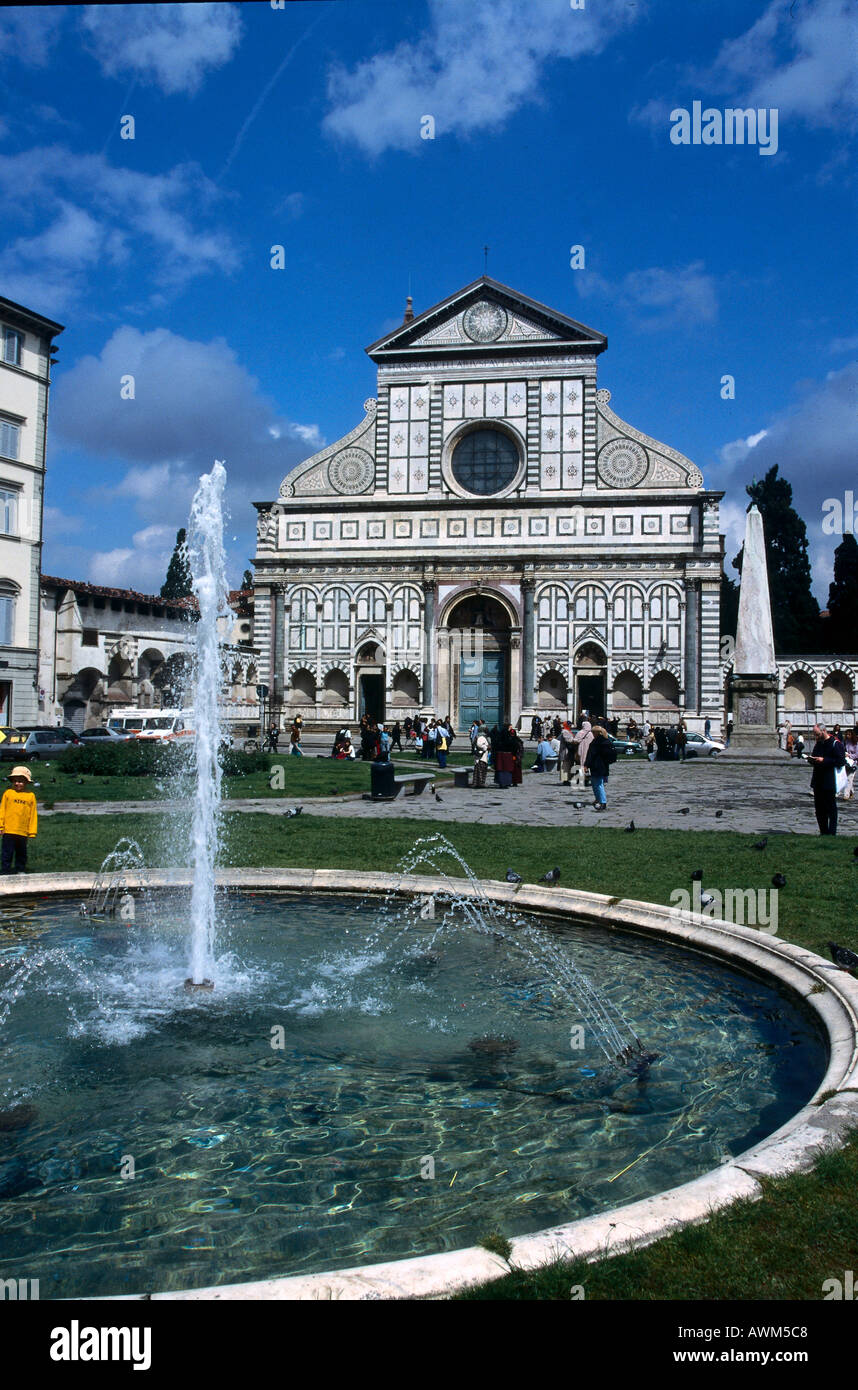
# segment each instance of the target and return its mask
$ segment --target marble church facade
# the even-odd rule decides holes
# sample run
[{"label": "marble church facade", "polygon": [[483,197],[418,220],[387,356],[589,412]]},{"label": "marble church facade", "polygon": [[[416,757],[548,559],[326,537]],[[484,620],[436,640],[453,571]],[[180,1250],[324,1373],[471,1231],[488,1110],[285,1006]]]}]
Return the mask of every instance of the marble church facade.
[{"label": "marble church facade", "polygon": [[351,432],[289,472],[273,501],[259,502],[255,582],[255,637],[264,679],[285,719],[299,711],[313,724],[352,722],[363,712],[390,719],[420,710],[451,715],[461,729],[475,716],[528,721],[536,710],[577,717],[581,710],[671,722],[681,710],[692,728],[720,727],[723,689],[719,655],[720,493],[706,489],[699,469],[682,454],[622,421],[597,383],[597,360],[608,344],[605,336],[485,276],[415,318],[408,308],[403,325],[366,349],[378,370],[377,396],[365,402],[363,419]]}]

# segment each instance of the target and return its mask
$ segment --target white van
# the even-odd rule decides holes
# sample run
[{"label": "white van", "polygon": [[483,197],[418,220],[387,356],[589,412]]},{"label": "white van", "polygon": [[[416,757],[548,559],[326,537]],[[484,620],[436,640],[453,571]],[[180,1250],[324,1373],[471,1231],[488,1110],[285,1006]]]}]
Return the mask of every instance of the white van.
[{"label": "white van", "polygon": [[189,710],[149,709],[120,708],[114,710],[108,721],[109,728],[140,740],[167,741],[194,736],[193,711]]}]

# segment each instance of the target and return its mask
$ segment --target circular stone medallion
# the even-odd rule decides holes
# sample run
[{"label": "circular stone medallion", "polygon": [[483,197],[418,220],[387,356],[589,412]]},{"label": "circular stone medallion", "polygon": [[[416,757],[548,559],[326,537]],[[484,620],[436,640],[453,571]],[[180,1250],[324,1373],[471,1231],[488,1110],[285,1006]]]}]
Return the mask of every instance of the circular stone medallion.
[{"label": "circular stone medallion", "polygon": [[608,442],[601,450],[598,460],[598,471],[600,479],[610,487],[619,488],[635,487],[640,484],[648,470],[648,457],[645,449],[634,441],[626,438],[617,438]]},{"label": "circular stone medallion", "polygon": [[337,454],[329,461],[328,468],[329,481],[334,490],[342,494],[357,494],[365,492],[374,481],[374,461],[366,451],[358,448],[345,449]]},{"label": "circular stone medallion", "polygon": [[465,333],[475,342],[484,343],[496,341],[506,328],[508,320],[505,310],[498,305],[484,301],[473,305],[464,313],[462,322]]}]

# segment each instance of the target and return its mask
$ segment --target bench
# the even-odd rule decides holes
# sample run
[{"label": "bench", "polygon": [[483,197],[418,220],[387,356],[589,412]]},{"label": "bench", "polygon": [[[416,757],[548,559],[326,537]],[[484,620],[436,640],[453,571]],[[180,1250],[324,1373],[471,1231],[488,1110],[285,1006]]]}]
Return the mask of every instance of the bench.
[{"label": "bench", "polygon": [[434,781],[434,774],[422,773],[417,773],[395,777],[388,782],[389,791],[385,794],[363,793],[363,799],[373,801],[387,801],[395,799],[402,793],[409,784],[413,784],[413,790],[411,795],[416,796],[422,794],[426,787],[432,785]]}]

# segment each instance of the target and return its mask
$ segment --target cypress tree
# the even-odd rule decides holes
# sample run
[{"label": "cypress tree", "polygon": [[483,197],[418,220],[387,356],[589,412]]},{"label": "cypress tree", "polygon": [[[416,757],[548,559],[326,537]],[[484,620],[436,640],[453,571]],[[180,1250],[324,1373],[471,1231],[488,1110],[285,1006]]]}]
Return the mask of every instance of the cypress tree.
[{"label": "cypress tree", "polygon": [[858,546],[854,534],[845,534],[834,554],[834,577],[829,589],[828,606],[829,617],[826,626],[826,648],[836,654],[855,653],[858,649]]},{"label": "cypress tree", "polygon": [[181,528],[177,533],[175,547],[169,564],[165,581],[159,593],[162,598],[174,600],[192,596],[193,592],[193,581],[187,549],[185,528]]}]

